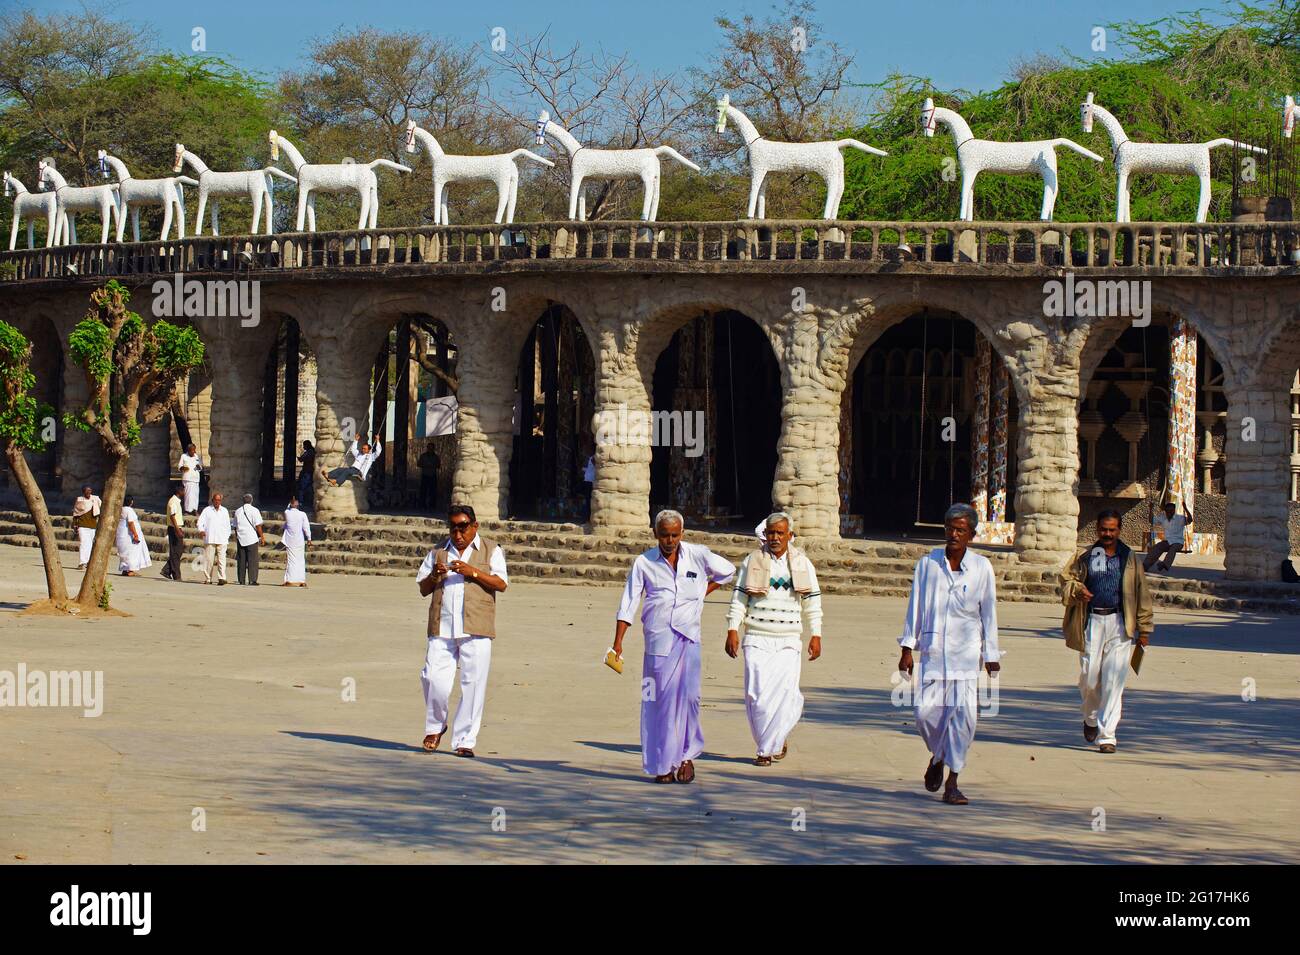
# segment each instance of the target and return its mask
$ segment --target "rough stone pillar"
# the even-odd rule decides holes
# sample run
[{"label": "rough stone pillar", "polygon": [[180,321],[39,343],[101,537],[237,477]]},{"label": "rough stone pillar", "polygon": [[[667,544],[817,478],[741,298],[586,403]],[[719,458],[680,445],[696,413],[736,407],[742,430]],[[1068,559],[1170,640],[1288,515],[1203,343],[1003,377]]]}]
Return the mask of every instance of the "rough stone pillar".
[{"label": "rough stone pillar", "polygon": [[975,510],[981,523],[988,519],[989,443],[989,425],[992,352],[991,344],[983,335],[977,333],[975,362],[976,368],[974,413],[972,432],[971,471],[971,505]]},{"label": "rough stone pillar", "polygon": [[650,393],[641,369],[630,351],[636,347],[619,348],[619,335],[602,328],[597,369],[593,422],[596,474],[592,495],[592,527],[595,532],[608,532],[618,528],[646,528],[651,518],[649,512],[651,446],[648,441],[631,440],[629,422],[650,414]]},{"label": "rough stone pillar", "polygon": [[206,363],[212,374],[210,415],[211,437],[207,455],[203,459],[207,471],[209,496],[220,491],[227,502],[238,501],[244,493],[257,493],[261,475],[264,382],[267,356],[272,349],[275,331],[269,322],[246,328],[237,320],[212,318],[193,320],[205,345]]},{"label": "rough stone pillar", "polygon": [[[331,486],[320,475],[321,468],[331,471],[349,464],[348,453],[354,440],[367,443],[370,439],[371,366],[374,352],[368,348],[359,348],[347,333],[347,315],[338,315],[331,321],[321,323],[314,342],[316,365],[316,473],[313,486],[316,520],[323,521],[368,513],[367,484],[356,479],[348,480],[338,487]],[[381,421],[376,423],[376,429],[383,428]]]},{"label": "rough stone pillar", "polygon": [[1000,524],[1006,520],[1008,428],[1009,422],[1009,401],[1010,385],[1008,371],[1004,362],[1000,358],[993,362],[992,386],[992,434],[989,452],[991,457],[987,490],[988,498],[988,521]]},{"label": "rough stone pillar", "polygon": [[[457,370],[459,381],[456,455],[452,481],[451,503],[470,504],[479,520],[499,520],[508,517],[509,473],[513,428],[514,380],[518,355],[515,349],[503,348],[499,340],[489,334],[477,334],[458,341],[459,355]],[[523,407],[530,408],[531,396],[525,396]]]},{"label": "rough stone pillar", "polygon": [[1287,438],[1290,425],[1290,389],[1284,386],[1269,390],[1230,389],[1227,393],[1229,405],[1226,436],[1225,489],[1227,496],[1226,537],[1226,577],[1233,579],[1278,580],[1280,562],[1289,555],[1287,488],[1289,473]]},{"label": "rough stone pillar", "polygon": [[1074,491],[1079,469],[1077,416],[1080,391],[1080,341],[1066,339],[1052,343],[1023,323],[1013,323],[1006,332],[1015,350],[1013,368],[1018,383],[1019,409],[1017,436],[1017,464],[1015,549],[1021,561],[1062,566],[1077,547],[1079,503]]},{"label": "rough stone pillar", "polygon": [[[63,445],[59,450],[58,462],[61,473],[60,487],[63,495],[71,499],[80,495],[82,487],[89,483],[100,493],[104,479],[100,438],[92,433],[64,427],[60,420],[56,431]],[[68,358],[63,363],[63,383],[61,412],[71,412],[84,407],[88,396],[84,370]]]},{"label": "rough stone pillar", "polygon": [[1170,409],[1168,427],[1167,468],[1167,500],[1178,502],[1180,511],[1185,507],[1190,513],[1194,513],[1197,423],[1196,406],[1197,333],[1183,317],[1176,317],[1170,331]]},{"label": "rough stone pillar", "polygon": [[838,539],[840,535],[839,460],[839,434],[842,397],[846,382],[846,369],[838,366],[831,371],[821,368],[817,321],[812,315],[800,315],[795,321],[790,346],[778,357],[782,366],[783,392],[782,420],[772,498],[778,508],[789,512],[794,517],[798,536]]}]

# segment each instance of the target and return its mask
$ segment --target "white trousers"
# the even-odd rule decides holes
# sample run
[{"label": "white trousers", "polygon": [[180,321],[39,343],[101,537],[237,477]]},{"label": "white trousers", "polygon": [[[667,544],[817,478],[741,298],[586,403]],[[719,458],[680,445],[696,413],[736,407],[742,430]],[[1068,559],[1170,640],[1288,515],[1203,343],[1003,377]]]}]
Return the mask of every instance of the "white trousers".
[{"label": "white trousers", "polygon": [[799,687],[802,655],[802,641],[795,639],[746,635],[744,646],[744,688],[747,717],[759,756],[779,755],[789,734],[797,724],[802,714],[804,699]]},{"label": "white trousers", "polygon": [[1085,652],[1080,655],[1080,673],[1079,684],[1084,721],[1089,726],[1099,726],[1098,744],[1115,744],[1117,728],[1121,717],[1122,695],[1130,666],[1130,660],[1133,650],[1133,641],[1125,635],[1121,613],[1101,616],[1090,614],[1085,636]]},{"label": "white trousers", "polygon": [[205,560],[203,566],[205,581],[210,582],[214,576],[221,581],[226,581],[226,569],[228,542],[221,543],[206,543],[204,549]]},{"label": "white trousers", "polygon": [[183,481],[183,511],[187,513],[193,513],[198,510],[199,492],[200,485],[198,481]]},{"label": "white trousers", "polygon": [[91,554],[94,539],[96,532],[96,528],[84,527],[78,527],[79,549],[79,564],[88,564]]},{"label": "white trousers", "polygon": [[429,636],[425,665],[421,672],[421,680],[426,706],[425,735],[441,733],[446,730],[450,699],[459,663],[461,696],[454,723],[451,748],[474,748],[481,725],[492,653],[492,638],[478,636],[465,636],[458,639]]},{"label": "white trousers", "polygon": [[932,762],[943,761],[954,774],[961,772],[974,737],[977,723],[978,703],[978,679],[928,679],[923,672],[917,691],[915,714],[917,728],[932,756]]}]

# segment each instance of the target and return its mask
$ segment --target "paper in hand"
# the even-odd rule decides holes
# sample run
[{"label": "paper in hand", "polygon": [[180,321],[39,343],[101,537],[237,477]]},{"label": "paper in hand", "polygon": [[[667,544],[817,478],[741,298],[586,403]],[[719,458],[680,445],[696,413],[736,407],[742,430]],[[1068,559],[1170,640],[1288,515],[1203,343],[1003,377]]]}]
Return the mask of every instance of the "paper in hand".
[{"label": "paper in hand", "polygon": [[614,650],[610,648],[604,657],[604,664],[620,674],[623,672],[623,659],[616,654]]}]

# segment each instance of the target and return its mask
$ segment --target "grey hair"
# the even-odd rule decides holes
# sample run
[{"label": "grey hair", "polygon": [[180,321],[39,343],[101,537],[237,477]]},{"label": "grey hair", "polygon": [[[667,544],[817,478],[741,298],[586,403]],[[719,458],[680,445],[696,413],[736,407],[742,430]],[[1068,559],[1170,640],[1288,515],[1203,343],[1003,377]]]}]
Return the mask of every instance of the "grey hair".
[{"label": "grey hair", "polygon": [[245,504],[249,504],[253,502],[253,496],[250,494],[244,494],[243,497],[243,501]]},{"label": "grey hair", "polygon": [[769,514],[764,523],[764,527],[771,527],[775,524],[783,521],[787,522],[789,533],[794,534],[795,526],[793,519],[787,512],[780,511]]},{"label": "grey hair", "polygon": [[945,525],[951,520],[960,519],[966,519],[972,535],[976,532],[980,522],[976,511],[971,505],[964,503],[956,503],[949,507],[944,515],[943,521]]},{"label": "grey hair", "polygon": [[678,523],[683,530],[685,529],[685,523],[683,515],[678,511],[670,509],[662,509],[656,514],[653,525],[653,528],[657,531],[663,523]]}]

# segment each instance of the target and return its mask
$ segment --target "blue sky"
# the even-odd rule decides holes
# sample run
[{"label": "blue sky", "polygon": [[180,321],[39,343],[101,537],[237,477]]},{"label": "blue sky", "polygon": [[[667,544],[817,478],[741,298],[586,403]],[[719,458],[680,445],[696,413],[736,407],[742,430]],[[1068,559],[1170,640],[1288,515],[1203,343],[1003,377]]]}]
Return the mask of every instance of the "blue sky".
[{"label": "blue sky", "polygon": [[[735,18],[749,13],[762,20],[772,9],[771,0],[733,0],[727,3],[657,0],[645,5],[616,0],[577,0],[476,3],[425,0],[360,3],[365,15],[358,16],[356,0],[296,0],[292,2],[221,0],[202,10],[199,5],[122,0],[94,4],[119,19],[153,25],[160,48],[189,53],[193,27],[205,29],[208,51],[269,75],[297,65],[311,38],[366,25],[381,29],[419,30],[485,44],[494,26],[527,34],[550,28],[556,40],[603,47],[607,52],[628,52],[643,69],[674,69],[704,61],[714,48],[719,34],[712,20],[721,11]],[[1125,19],[1153,20],[1181,10],[1214,5],[1213,0],[998,0],[926,0],[822,0],[816,5],[822,26],[838,43],[856,53],[855,80],[875,82],[892,70],[932,77],[940,88],[991,89],[1006,80],[1015,61],[1041,52],[1096,56],[1113,55],[1113,43],[1108,54],[1092,53],[1092,27]],[[39,14],[75,10],[80,4],[63,0],[17,0]],[[650,8],[650,23],[642,22],[642,6]]]}]

